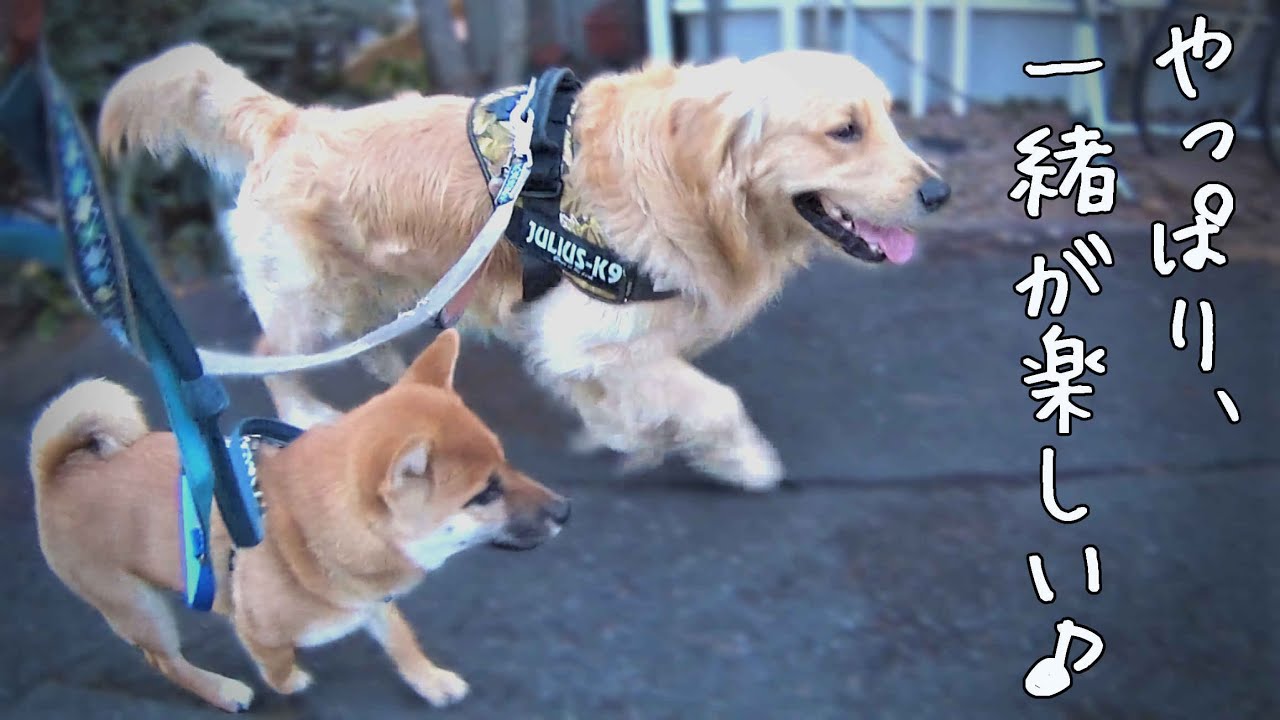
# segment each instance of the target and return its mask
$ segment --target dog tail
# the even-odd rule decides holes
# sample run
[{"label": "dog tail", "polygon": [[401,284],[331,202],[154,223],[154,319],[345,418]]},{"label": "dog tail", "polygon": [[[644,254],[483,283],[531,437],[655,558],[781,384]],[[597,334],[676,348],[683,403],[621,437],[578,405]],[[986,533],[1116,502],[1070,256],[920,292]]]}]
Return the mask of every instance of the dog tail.
[{"label": "dog tail", "polygon": [[250,160],[264,156],[273,144],[291,130],[299,108],[250,81],[242,71],[228,64],[207,47],[185,43],[131,69],[111,87],[104,99],[98,123],[98,144],[109,160],[117,160],[124,152],[141,147],[162,161],[172,161],[184,148],[214,172],[229,180],[241,176]]},{"label": "dog tail", "polygon": [[94,379],[77,383],[57,397],[38,418],[32,432],[29,466],[34,483],[38,486],[48,483],[72,452],[88,449],[103,460],[134,443],[150,431],[138,399],[124,387],[104,379]]}]

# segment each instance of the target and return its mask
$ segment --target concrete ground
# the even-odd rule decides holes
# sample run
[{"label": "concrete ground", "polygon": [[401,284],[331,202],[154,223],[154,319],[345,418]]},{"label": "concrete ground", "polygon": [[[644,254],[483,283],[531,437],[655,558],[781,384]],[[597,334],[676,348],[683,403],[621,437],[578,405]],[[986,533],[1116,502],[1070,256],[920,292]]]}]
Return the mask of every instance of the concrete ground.
[{"label": "concrete ground", "polygon": [[[528,381],[507,348],[469,343],[459,368],[462,393],[504,438],[511,458],[575,500],[573,523],[556,541],[530,554],[508,554],[482,549],[455,559],[402,603],[432,658],[468,678],[474,693],[456,709],[434,712],[399,682],[370,640],[360,636],[302,654],[318,685],[300,698],[270,696],[221,621],[186,612],[186,647],[195,662],[249,681],[261,691],[253,714],[265,718],[1079,718],[1280,718],[1277,571],[1280,454],[1268,429],[1277,427],[1278,275],[1261,252],[1206,272],[1161,279],[1151,269],[1146,235],[1109,234],[1117,266],[1099,272],[1103,293],[1091,298],[1076,284],[1064,322],[1067,333],[1107,347],[1107,372],[1085,404],[1096,414],[1065,439],[1035,420],[1018,359],[1040,355],[1039,337],[1052,319],[1027,320],[1011,285],[1030,268],[1031,247],[997,246],[983,237],[935,237],[918,263],[881,272],[827,262],[802,275],[748,330],[699,361],[711,374],[735,386],[788,465],[791,486],[770,496],[748,496],[709,485],[675,462],[639,477],[618,478],[612,457],[573,457],[564,447],[572,423]],[[38,554],[24,454],[27,431],[40,405],[71,380],[95,373],[125,382],[146,394],[153,419],[162,417],[144,370],[92,329],[49,346],[27,347],[0,363],[0,536],[7,560],[0,582],[0,714],[15,718],[219,718],[156,675],[53,577]],[[1057,698],[1033,701],[1021,689],[1027,668],[1054,649],[1054,622],[1069,616],[1105,638],[1104,656]],[[182,299],[196,336],[245,346],[254,326],[229,289],[213,286]],[[1210,376],[1197,371],[1196,311],[1188,351],[1176,352],[1169,342],[1170,310],[1175,296],[1213,299],[1217,314],[1217,367]],[[1088,504],[1089,517],[1073,525],[1057,524],[1040,508],[1038,451],[1056,446],[1061,505]],[[357,370],[319,372],[316,380],[337,403],[355,403],[375,389]],[[233,416],[269,412],[264,393],[255,383],[235,382]],[[1042,605],[1033,591],[1026,556],[1040,552],[1057,599]],[[1082,547],[1100,550],[1101,593],[1087,593]],[[1231,426],[1213,398],[1217,386],[1232,392],[1244,420]]]}]

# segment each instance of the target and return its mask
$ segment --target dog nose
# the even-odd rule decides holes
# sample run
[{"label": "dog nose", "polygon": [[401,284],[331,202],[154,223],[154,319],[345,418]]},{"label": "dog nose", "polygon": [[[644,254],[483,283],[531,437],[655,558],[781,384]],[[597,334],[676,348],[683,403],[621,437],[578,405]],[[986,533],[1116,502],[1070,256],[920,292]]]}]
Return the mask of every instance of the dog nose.
[{"label": "dog nose", "polygon": [[569,500],[565,498],[558,498],[544,507],[544,511],[556,524],[564,526],[568,522],[571,512],[571,504]]},{"label": "dog nose", "polygon": [[950,197],[951,187],[944,181],[935,177],[930,177],[923,182],[918,190],[918,196],[927,212],[934,212],[945,204]]}]

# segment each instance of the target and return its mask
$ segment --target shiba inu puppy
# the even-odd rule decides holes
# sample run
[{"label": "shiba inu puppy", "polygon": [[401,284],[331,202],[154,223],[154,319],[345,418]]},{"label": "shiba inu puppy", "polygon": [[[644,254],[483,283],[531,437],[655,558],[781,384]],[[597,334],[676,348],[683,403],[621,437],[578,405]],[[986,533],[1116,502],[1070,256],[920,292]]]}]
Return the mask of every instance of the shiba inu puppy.
[{"label": "shiba inu puppy", "polygon": [[[569,519],[570,503],[509,465],[499,440],[452,389],[460,342],[455,330],[442,333],[389,389],[329,423],[313,427],[287,447],[260,451],[257,464],[265,512],[265,536],[261,545],[233,551],[227,532],[214,508],[212,547],[218,591],[214,610],[230,618],[239,639],[270,687],[279,693],[299,693],[312,679],[295,661],[295,648],[324,644],[363,628],[383,647],[407,684],[437,707],[462,699],[469,689],[461,677],[427,659],[394,602],[455,553],[480,544],[527,550],[556,535]],[[104,380],[88,380],[67,390],[38,418],[31,442],[30,469],[34,482],[40,546],[52,571],[74,592],[97,609],[121,638],[141,649],[147,662],[180,686],[227,712],[247,709],[254,693],[247,684],[192,665],[182,656],[177,628],[164,591],[183,591],[179,517],[174,499],[181,460],[172,434],[150,431],[137,399],[124,388]]]}]

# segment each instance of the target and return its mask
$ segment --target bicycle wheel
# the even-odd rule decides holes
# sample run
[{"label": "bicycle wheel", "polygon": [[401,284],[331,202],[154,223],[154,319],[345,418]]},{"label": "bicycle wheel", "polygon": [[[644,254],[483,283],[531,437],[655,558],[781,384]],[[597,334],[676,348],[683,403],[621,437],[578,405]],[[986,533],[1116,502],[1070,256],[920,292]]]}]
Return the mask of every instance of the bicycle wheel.
[{"label": "bicycle wheel", "polygon": [[[1131,94],[1131,114],[1141,145],[1148,155],[1156,154],[1154,136],[1180,135],[1184,131],[1211,119],[1228,119],[1238,124],[1252,124],[1260,111],[1261,94],[1255,84],[1259,64],[1269,66],[1274,55],[1275,19],[1280,11],[1280,0],[1167,0],[1143,38],[1135,64]],[[1239,58],[1217,72],[1208,72],[1193,61],[1187,64],[1186,74],[1199,92],[1195,99],[1187,98],[1183,88],[1176,86],[1174,68],[1156,68],[1155,58],[1169,47],[1171,27],[1181,27],[1184,38],[1190,38],[1194,20],[1202,16],[1207,19],[1207,32],[1223,32],[1232,38],[1232,56]],[[1246,80],[1248,94],[1241,97],[1239,80]],[[1220,48],[1211,38],[1212,52],[1216,55]]]},{"label": "bicycle wheel", "polygon": [[[1261,84],[1259,95],[1258,120],[1263,144],[1271,163],[1276,170],[1280,171],[1280,138],[1275,130],[1280,121],[1280,94],[1275,86],[1280,82],[1280,11],[1273,13],[1270,46],[1262,69]],[[1273,3],[1273,9],[1280,8],[1280,1]]]},{"label": "bicycle wheel", "polygon": [[1168,0],[1141,42],[1134,64],[1134,78],[1131,88],[1131,108],[1134,124],[1143,149],[1149,155],[1155,155],[1156,151],[1148,129],[1147,94],[1149,76],[1156,70],[1153,60],[1157,53],[1159,44],[1168,37],[1169,27],[1183,0]]}]

